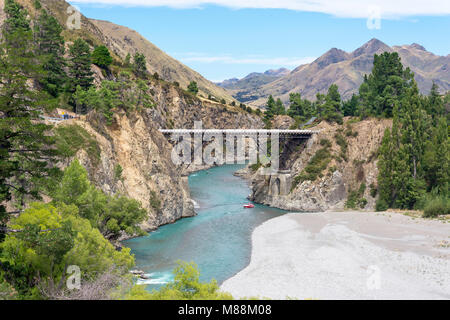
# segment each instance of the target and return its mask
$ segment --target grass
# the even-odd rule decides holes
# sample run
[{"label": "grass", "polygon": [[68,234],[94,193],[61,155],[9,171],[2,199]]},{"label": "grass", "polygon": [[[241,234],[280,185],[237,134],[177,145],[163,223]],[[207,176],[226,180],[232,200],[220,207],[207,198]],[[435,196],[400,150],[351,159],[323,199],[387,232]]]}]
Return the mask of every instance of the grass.
[{"label": "grass", "polygon": [[90,135],[85,129],[78,125],[69,125],[65,126],[59,126],[55,128],[56,145],[63,157],[68,158],[75,156],[78,151],[82,149],[85,150],[90,160],[96,165],[100,162],[100,155],[101,151],[99,146],[97,140]]}]

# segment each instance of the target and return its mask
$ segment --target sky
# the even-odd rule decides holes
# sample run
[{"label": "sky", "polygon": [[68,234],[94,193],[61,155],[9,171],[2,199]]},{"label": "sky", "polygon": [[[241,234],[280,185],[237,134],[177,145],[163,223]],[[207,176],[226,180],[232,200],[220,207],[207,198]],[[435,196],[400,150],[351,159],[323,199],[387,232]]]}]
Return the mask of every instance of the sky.
[{"label": "sky", "polygon": [[371,39],[376,38],[391,46],[415,43],[423,45],[427,50],[439,55],[448,55],[450,51],[450,0],[373,0],[369,2],[362,0],[151,0],[74,0],[68,2],[77,6],[84,15],[90,18],[106,20],[134,29],[165,52],[198,72],[208,79],[216,82],[231,78],[241,78],[252,72],[259,72],[284,67],[292,70],[302,64],[310,62],[334,47],[351,52]]}]

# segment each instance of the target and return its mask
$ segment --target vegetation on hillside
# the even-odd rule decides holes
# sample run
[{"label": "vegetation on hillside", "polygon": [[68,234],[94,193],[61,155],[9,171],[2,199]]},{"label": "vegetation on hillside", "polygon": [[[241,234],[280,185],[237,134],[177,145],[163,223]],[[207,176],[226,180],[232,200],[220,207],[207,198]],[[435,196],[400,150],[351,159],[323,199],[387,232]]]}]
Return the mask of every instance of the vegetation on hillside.
[{"label": "vegetation on hillside", "polygon": [[[318,94],[315,103],[302,99],[299,93],[291,93],[290,104],[287,114],[299,121],[304,121],[314,116],[326,121],[342,124],[343,116],[353,116],[362,119],[369,117],[393,118],[393,128],[386,130],[378,155],[379,174],[378,179],[378,190],[371,193],[380,195],[376,206],[378,210],[385,210],[389,208],[414,209],[426,209],[427,216],[449,213],[449,166],[450,156],[448,130],[450,93],[444,96],[439,95],[437,85],[433,84],[430,95],[426,96],[420,94],[412,72],[408,68],[404,68],[397,53],[385,53],[374,56],[374,65],[371,74],[365,76],[358,95],[353,95],[349,101],[341,101],[337,86],[333,84],[329,89],[327,95]],[[320,169],[327,158],[325,149],[321,149],[320,162],[315,155],[300,176],[295,178],[294,186],[304,180],[315,180]],[[347,138],[356,135],[350,130],[346,130],[345,136],[341,133],[336,134],[335,139],[341,150],[339,157],[340,161],[347,161]],[[362,190],[349,190],[350,195],[346,205],[350,207],[362,206],[366,201],[362,197]],[[283,108],[275,108],[274,98],[270,97],[268,101],[268,108],[265,114],[268,121],[275,114],[283,114]]]}]

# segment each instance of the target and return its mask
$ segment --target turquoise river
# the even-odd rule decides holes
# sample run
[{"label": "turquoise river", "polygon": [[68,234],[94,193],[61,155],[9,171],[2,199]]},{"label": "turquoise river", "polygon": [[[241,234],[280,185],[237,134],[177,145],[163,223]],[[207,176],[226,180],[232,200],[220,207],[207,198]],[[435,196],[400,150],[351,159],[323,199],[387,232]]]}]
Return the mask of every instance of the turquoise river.
[{"label": "turquoise river", "polygon": [[180,220],[173,224],[163,226],[146,236],[125,241],[123,245],[130,247],[136,259],[136,268],[146,272],[150,279],[140,282],[148,285],[148,289],[157,288],[172,279],[172,272],[177,260],[196,262],[201,273],[201,280],[208,281],[215,278],[220,284],[247,266],[250,261],[251,251],[251,235],[253,230],[265,221],[284,214],[285,211],[257,204],[254,209],[244,209],[243,205],[249,201],[245,198],[251,193],[247,182],[241,178],[233,176],[234,172],[244,167],[241,165],[227,165],[198,172],[190,175],[189,182],[191,197],[195,200],[197,216]]}]

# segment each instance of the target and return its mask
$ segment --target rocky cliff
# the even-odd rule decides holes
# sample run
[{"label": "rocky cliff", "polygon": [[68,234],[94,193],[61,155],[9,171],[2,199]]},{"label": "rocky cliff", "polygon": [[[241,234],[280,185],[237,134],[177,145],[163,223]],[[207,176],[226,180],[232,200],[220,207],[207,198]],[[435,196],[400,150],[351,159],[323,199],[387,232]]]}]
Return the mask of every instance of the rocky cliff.
[{"label": "rocky cliff", "polygon": [[250,167],[241,173],[252,180],[252,189],[251,200],[283,209],[297,211],[322,211],[343,209],[347,206],[363,209],[373,209],[375,205],[377,181],[377,154],[385,129],[391,126],[391,120],[370,119],[359,122],[346,118],[343,125],[329,124],[324,121],[310,129],[321,131],[304,143],[290,147],[295,151],[290,153],[286,161],[288,169],[273,176],[262,176],[259,168],[255,173]]}]

